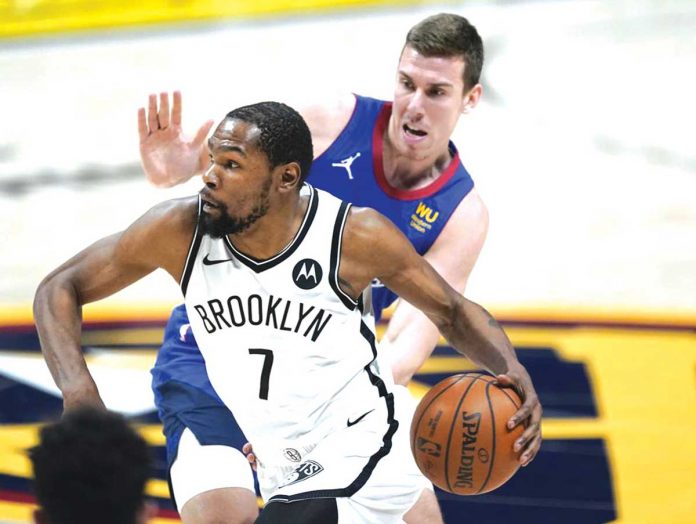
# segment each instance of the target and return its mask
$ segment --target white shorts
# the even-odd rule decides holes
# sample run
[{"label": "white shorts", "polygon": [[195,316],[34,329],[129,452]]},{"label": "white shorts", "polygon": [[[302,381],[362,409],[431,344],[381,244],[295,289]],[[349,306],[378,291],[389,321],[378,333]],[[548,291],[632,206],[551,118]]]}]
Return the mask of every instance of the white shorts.
[{"label": "white shorts", "polygon": [[[383,405],[363,417],[359,422],[331,433],[303,456],[299,465],[272,468],[259,468],[258,476],[264,500],[272,504],[319,498],[336,498],[340,524],[389,523],[401,523],[403,515],[413,506],[424,488],[433,487],[417,468],[410,449],[409,432],[415,404],[406,388],[398,387],[394,389],[395,403],[394,417],[399,424],[394,434],[385,433],[388,408]],[[357,414],[351,419],[355,420],[362,414]]]},{"label": "white shorts", "polygon": [[232,447],[217,445],[201,445],[191,431],[187,427],[183,432],[178,446],[177,457],[171,467],[170,476],[175,499],[180,511],[190,499],[206,491],[223,488],[243,488],[255,493],[254,480],[251,467],[246,458],[240,451]]}]

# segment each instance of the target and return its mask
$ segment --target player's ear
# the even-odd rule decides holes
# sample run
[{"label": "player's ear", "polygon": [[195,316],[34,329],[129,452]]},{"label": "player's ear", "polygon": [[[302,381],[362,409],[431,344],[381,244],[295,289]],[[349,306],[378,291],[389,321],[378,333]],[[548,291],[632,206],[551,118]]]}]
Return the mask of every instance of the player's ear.
[{"label": "player's ear", "polygon": [[281,168],[279,189],[282,191],[295,191],[301,183],[301,169],[298,163],[292,162],[279,167]]},{"label": "player's ear", "polygon": [[465,93],[462,100],[461,111],[463,113],[467,113],[471,111],[478,103],[482,95],[482,84],[477,84],[466,93]]}]

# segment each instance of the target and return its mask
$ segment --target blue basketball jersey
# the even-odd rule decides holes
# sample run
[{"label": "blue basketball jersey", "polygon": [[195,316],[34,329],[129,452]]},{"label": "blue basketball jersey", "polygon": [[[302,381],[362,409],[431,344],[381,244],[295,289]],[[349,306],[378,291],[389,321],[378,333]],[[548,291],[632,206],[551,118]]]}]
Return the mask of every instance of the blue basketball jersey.
[{"label": "blue basketball jersey", "polygon": [[[383,139],[391,113],[392,103],[356,95],[356,104],[353,115],[343,131],[327,150],[314,160],[308,180],[311,184],[359,207],[369,207],[377,210],[391,220],[407,237],[419,254],[424,255],[434,242],[458,205],[474,186],[473,180],[462,164],[454,144],[449,144],[452,160],[441,176],[427,186],[414,190],[399,190],[389,185],[384,174],[382,158]],[[397,297],[391,290],[376,282],[373,288],[373,303],[376,319],[380,318],[384,308],[388,307]]]},{"label": "blue basketball jersey", "polygon": [[[390,187],[385,178],[382,159],[383,138],[391,113],[392,103],[356,95],[356,103],[352,117],[342,132],[326,151],[314,160],[308,179],[311,184],[359,207],[369,207],[377,210],[390,219],[407,237],[420,255],[427,252],[458,205],[474,186],[473,180],[461,163],[455,146],[450,142],[451,161],[445,172],[428,186],[415,190],[401,190]],[[159,409],[161,419],[165,420],[172,408],[165,402],[161,386],[172,380],[188,384],[208,393],[218,402],[217,396],[209,382],[203,359],[189,326],[185,305],[179,305],[172,313],[156,363],[152,371],[155,402]],[[373,284],[373,302],[375,318],[380,319],[384,308],[388,307],[398,296],[378,282]],[[184,402],[179,402],[181,411],[187,409]]]}]

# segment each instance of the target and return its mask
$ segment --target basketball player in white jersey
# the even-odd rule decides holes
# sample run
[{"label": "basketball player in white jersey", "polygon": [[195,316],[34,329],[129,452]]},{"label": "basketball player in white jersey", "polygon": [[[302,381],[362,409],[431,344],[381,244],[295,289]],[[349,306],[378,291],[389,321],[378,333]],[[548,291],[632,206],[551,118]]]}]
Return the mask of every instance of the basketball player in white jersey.
[{"label": "basketball player in white jersey", "polygon": [[[483,65],[483,42],[475,27],[464,18],[447,12],[422,20],[409,31],[399,60],[393,104],[381,101],[388,124],[383,134],[378,131],[380,120],[371,113],[380,102],[353,94],[300,110],[312,132],[315,157],[310,183],[358,206],[370,207],[384,213],[405,233],[414,246],[452,286],[462,294],[487,234],[488,212],[458,154],[449,139],[460,116],[475,108],[483,90],[479,81]],[[205,428],[233,426],[234,416],[214,403],[215,394],[200,392],[208,389],[202,359],[191,332],[185,333],[190,323],[183,307],[177,307],[169,320],[153,372],[153,390],[166,437],[173,492],[185,524],[212,524],[220,514],[228,524],[245,524],[253,520],[257,511],[253,478],[238,450],[241,446],[236,428],[215,431],[215,435],[205,435]],[[203,126],[191,142],[181,129],[181,95],[175,92],[171,113],[167,94],[161,94],[159,110],[156,97],[151,94],[148,111],[139,110],[141,157],[149,181],[166,187],[187,179],[208,164],[208,153],[204,145],[209,126]],[[425,315],[405,301],[399,301],[380,343],[388,350],[396,383],[406,385],[437,344],[440,333]],[[431,484],[405,519],[409,524],[442,524],[442,519]],[[421,205],[433,210],[438,220],[418,232],[408,220]],[[374,287],[373,303],[376,317],[396,298],[385,286]],[[532,429],[520,442],[522,465],[533,459],[532,447],[527,455],[526,445],[535,433]],[[382,187],[375,185],[379,171],[383,171]],[[533,414],[530,427],[541,418],[541,412]],[[191,387],[184,395],[181,382]],[[403,387],[396,392],[409,396]],[[175,392],[169,385],[176,382]]]},{"label": "basketball player in white jersey", "polygon": [[[369,296],[371,282],[376,277],[424,312],[459,351],[493,373],[515,383],[522,395],[536,407],[539,403],[529,376],[501,328],[485,310],[456,293],[416,251],[390,221],[371,209],[357,209],[303,183],[312,160],[311,134],[300,114],[282,104],[267,102],[236,109],[227,115],[209,141],[211,165],[203,177],[205,187],[199,196],[169,201],[155,207],[125,230],[95,243],[49,274],[38,288],[34,303],[35,318],[46,361],[63,396],[66,409],[83,404],[103,405],[83,357],[80,344],[80,307],[114,293],[161,267],[180,284],[196,339],[201,349],[212,385],[235,414],[245,434],[254,443],[262,495],[267,503],[257,523],[399,522],[421,493],[422,484],[408,445],[409,420],[394,397],[391,370],[377,352]],[[529,418],[529,406],[521,407],[509,424]],[[537,434],[532,445],[538,450],[541,436]]]}]

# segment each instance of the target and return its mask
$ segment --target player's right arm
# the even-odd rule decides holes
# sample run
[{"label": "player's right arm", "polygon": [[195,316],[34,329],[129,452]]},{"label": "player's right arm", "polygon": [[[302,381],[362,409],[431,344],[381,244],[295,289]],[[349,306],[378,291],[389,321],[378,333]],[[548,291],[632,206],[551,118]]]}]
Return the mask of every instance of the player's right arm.
[{"label": "player's right arm", "polygon": [[403,233],[385,217],[370,209],[352,208],[345,225],[339,269],[339,286],[354,299],[377,277],[402,298],[422,311],[457,351],[493,374],[501,385],[514,387],[524,403],[507,422],[510,429],[520,425],[526,426],[522,436],[515,442],[514,450],[520,452],[519,461],[525,466],[534,458],[541,444],[541,426],[542,408],[528,372],[518,359],[511,343],[504,331],[485,309],[461,295],[422,257],[415,250]]},{"label": "player's right arm", "polygon": [[[160,187],[171,187],[184,182],[207,168],[209,161],[208,148],[205,140],[214,121],[209,120],[200,127],[193,138],[187,137],[182,130],[182,97],[179,91],[173,92],[171,109],[168,93],[160,93],[159,98],[154,94],[149,95],[147,108],[138,108],[138,125],[141,161],[147,179],[154,185]],[[328,103],[317,103],[299,111],[307,123],[311,133],[315,158],[325,151],[339,135],[350,119],[356,102],[354,95],[350,94]]]},{"label": "player's right arm", "polygon": [[64,263],[43,279],[36,292],[33,307],[35,320],[43,354],[52,375],[63,396],[65,410],[84,404],[104,406],[95,383],[87,367],[81,348],[82,305],[107,297],[126,287],[160,267],[165,269],[178,281],[181,275],[196,216],[196,200],[190,198],[166,202],[154,207],[124,231],[99,240]]}]

